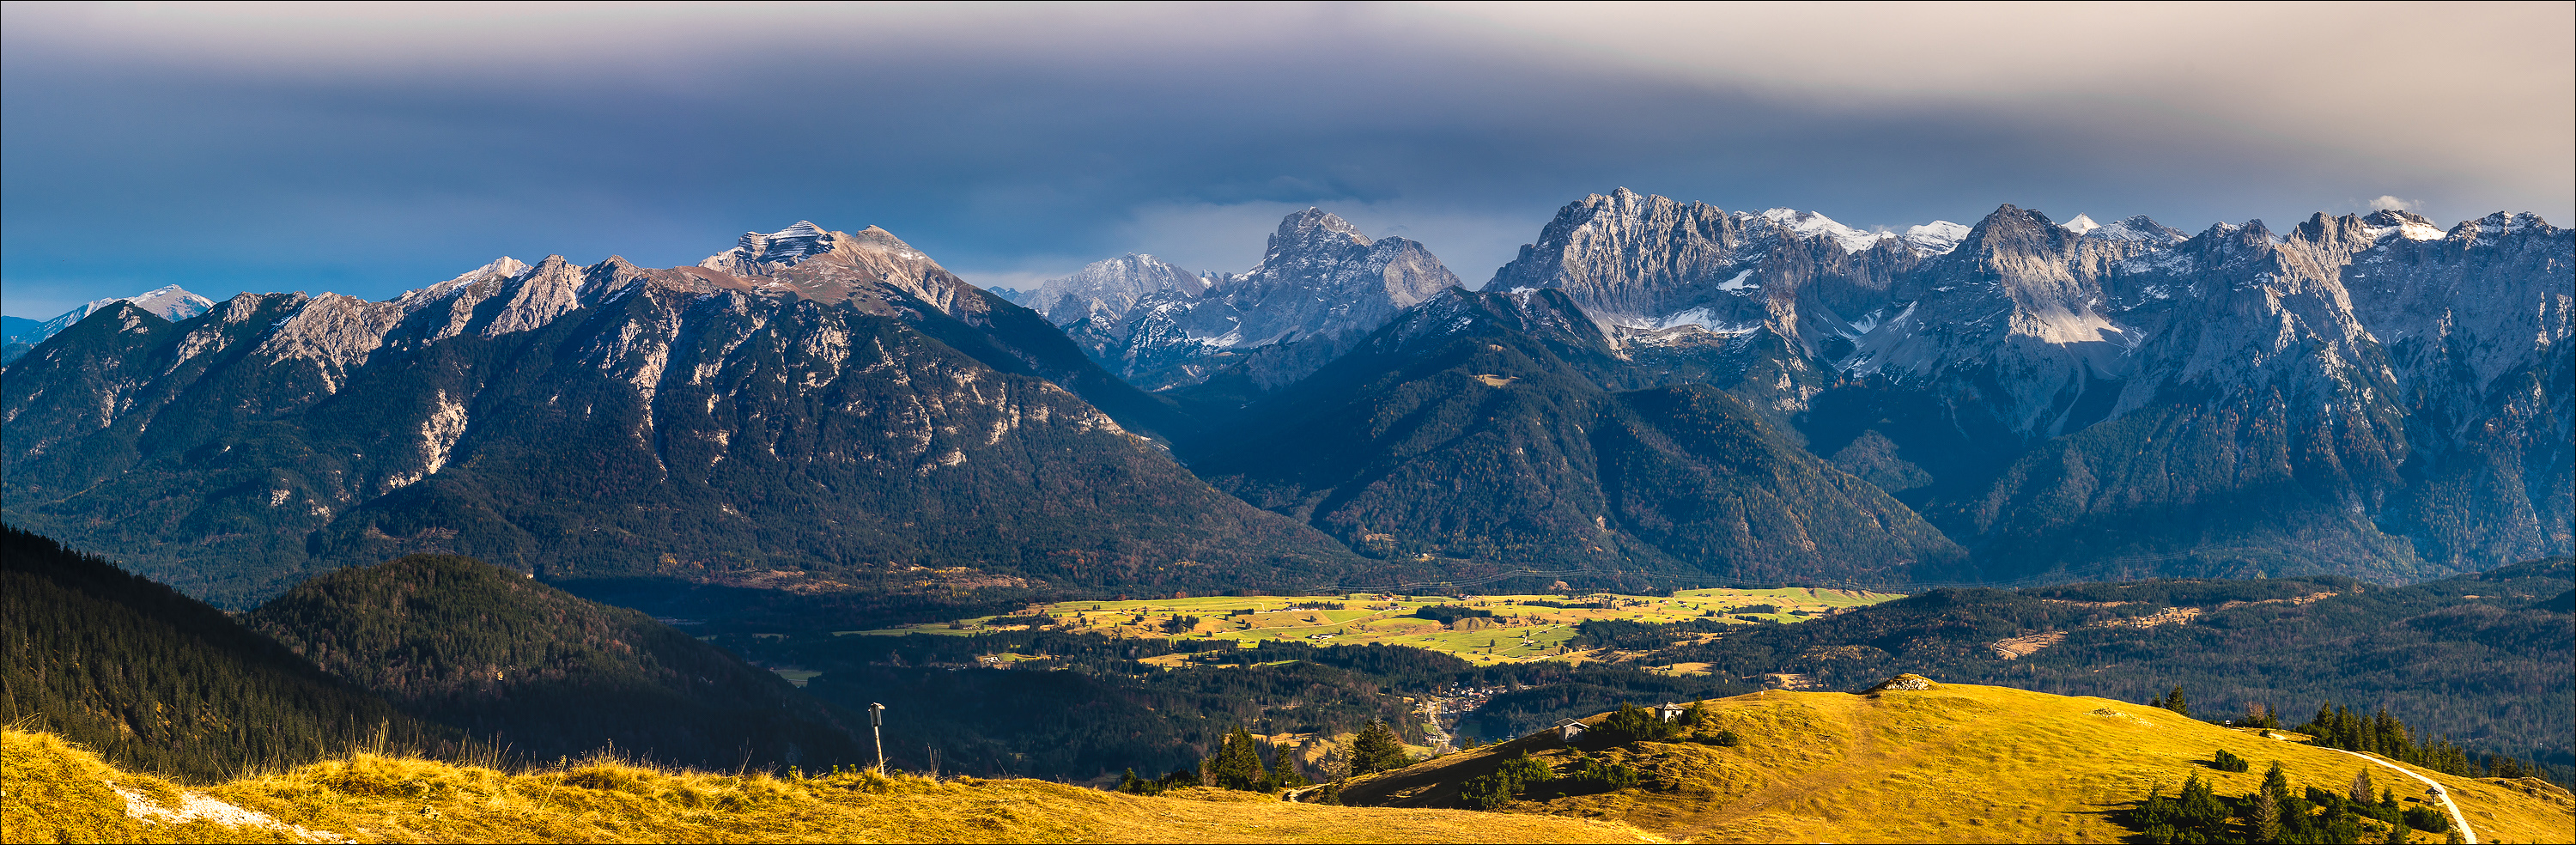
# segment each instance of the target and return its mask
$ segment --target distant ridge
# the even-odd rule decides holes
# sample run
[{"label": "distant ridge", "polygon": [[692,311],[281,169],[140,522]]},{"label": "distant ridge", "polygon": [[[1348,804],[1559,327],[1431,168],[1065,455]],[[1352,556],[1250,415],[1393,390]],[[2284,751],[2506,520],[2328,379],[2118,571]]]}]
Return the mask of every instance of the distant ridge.
[{"label": "distant ridge", "polygon": [[846,714],[833,712],[772,674],[632,610],[599,605],[470,558],[415,554],[377,566],[347,568],[305,583],[244,616],[246,625],[278,639],[337,675],[385,696],[422,718],[443,722],[541,759],[614,747],[655,760],[700,767],[805,765],[820,769],[864,762]]}]

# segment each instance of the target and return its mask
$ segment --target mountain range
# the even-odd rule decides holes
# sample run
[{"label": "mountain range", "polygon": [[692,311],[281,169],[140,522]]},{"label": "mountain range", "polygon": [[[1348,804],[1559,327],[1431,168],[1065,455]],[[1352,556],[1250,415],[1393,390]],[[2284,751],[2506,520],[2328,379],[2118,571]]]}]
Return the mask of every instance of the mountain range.
[{"label": "mountain range", "polygon": [[11,521],[84,544],[231,607],[261,601],[311,573],[418,552],[469,554],[555,582],[643,580],[671,592],[746,590],[859,612],[889,602],[946,606],[954,596],[1121,586],[1208,590],[1255,584],[1284,590],[1334,580],[1361,560],[1313,529],[1245,505],[1194,478],[1148,433],[1181,420],[1172,406],[1104,373],[1040,317],[969,285],[881,229],[845,235],[806,225],[755,235],[695,266],[651,270],[614,258],[583,268],[555,256],[532,265],[507,258],[382,303],[341,295],[245,294],[178,324],[127,303],[113,303],[32,350],[1,375]]},{"label": "mountain range", "polygon": [[570,588],[677,615],[945,614],[1048,594],[1312,589],[1512,578],[1637,589],[1711,582],[1989,583],[2119,577],[2323,573],[2411,582],[2569,551],[2571,438],[2571,233],[2530,215],[2498,214],[2444,228],[2404,211],[2312,218],[2280,233],[2255,220],[2186,233],[2139,216],[2104,225],[2004,205],[1978,221],[1865,233],[1809,211],[1733,211],[1621,190],[1571,202],[1479,290],[1469,290],[1420,243],[1368,236],[1321,209],[1288,215],[1250,272],[1197,274],[1146,255],[1119,256],[1011,298],[976,288],[881,228],[841,234],[804,221],[679,268],[504,260],[380,303],[339,295],[246,294],[178,319],[108,301],[0,371],[8,519],[104,552],[224,605],[247,606],[314,572],[416,552],[471,554]]}]

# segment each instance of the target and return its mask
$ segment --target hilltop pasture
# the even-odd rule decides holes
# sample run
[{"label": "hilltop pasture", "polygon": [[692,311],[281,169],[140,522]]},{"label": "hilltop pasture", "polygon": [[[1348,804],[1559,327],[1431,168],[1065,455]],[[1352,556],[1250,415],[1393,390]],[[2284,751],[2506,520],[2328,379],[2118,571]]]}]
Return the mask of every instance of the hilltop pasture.
[{"label": "hilltop pasture", "polygon": [[[1584,621],[1668,623],[1702,620],[1729,625],[1791,623],[1905,597],[1859,590],[1783,588],[1688,590],[1668,596],[1616,595],[1508,595],[1463,597],[1360,594],[1326,597],[1218,597],[1062,602],[1029,606],[1020,612],[940,623],[835,633],[845,635],[970,634],[1033,627],[1135,638],[1230,640],[1247,647],[1262,641],[1292,640],[1321,645],[1402,645],[1447,653],[1480,665],[1553,659],[1580,661],[1601,656],[1574,641]],[[1423,616],[1425,608],[1459,608],[1448,621]]]}]

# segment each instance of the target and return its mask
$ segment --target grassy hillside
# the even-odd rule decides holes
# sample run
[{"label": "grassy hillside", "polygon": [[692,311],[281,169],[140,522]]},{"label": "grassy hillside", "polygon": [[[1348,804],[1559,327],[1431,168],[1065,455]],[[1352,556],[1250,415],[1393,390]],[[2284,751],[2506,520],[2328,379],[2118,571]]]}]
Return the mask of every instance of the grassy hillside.
[{"label": "grassy hillside", "polygon": [[245,622],[341,676],[385,696],[422,718],[457,726],[540,759],[582,754],[609,744],[660,760],[709,767],[812,765],[859,761],[863,750],[847,725],[856,720],[834,712],[774,675],[633,610],[600,605],[471,558],[416,554],[377,566],[349,568],[306,582],[244,617]]},{"label": "grassy hillside", "polygon": [[85,749],[49,734],[0,731],[0,838],[10,842],[292,842],[322,840],[369,842],[703,842],[732,841],[895,842],[1347,842],[1657,842],[1618,823],[1545,816],[1499,816],[1454,810],[1323,807],[1283,802],[1267,795],[1201,788],[1149,798],[1029,780],[948,780],[845,772],[817,777],[707,774],[593,760],[519,774],[417,759],[361,754],[194,791],[107,765]]},{"label": "grassy hillside", "polygon": [[316,760],[334,745],[383,730],[408,739],[431,740],[440,731],[414,723],[383,700],[332,677],[275,641],[252,632],[212,607],[43,537],[8,527],[0,533],[0,650],[0,721],[55,731],[89,745],[117,763],[193,780],[221,777],[254,765],[289,765]]},{"label": "grassy hillside", "polygon": [[[2248,703],[2269,704],[2287,720],[2303,719],[2322,701],[2390,711],[2412,724],[2478,750],[2569,766],[2576,727],[2576,619],[2556,597],[2569,591],[2576,567],[2563,558],[2500,567],[2487,572],[2402,587],[2383,587],[2335,577],[2085,584],[2020,590],[1937,590],[1800,625],[1751,627],[1712,639],[1674,630],[1670,639],[1685,642],[1648,658],[1657,663],[1703,663],[1713,671],[1747,677],[1777,672],[1810,674],[1828,689],[1851,690],[1898,672],[1917,671],[1936,680],[2002,684],[2055,693],[2144,701],[2182,686],[2198,714],[2218,720],[2243,714]],[[1999,649],[2018,641],[2018,658]]]},{"label": "grassy hillside", "polygon": [[[1998,687],[1945,684],[1922,690],[1857,694],[1772,691],[1706,702],[1707,715],[1684,736],[1614,745],[1601,729],[1567,747],[1546,735],[1441,758],[1354,782],[1339,794],[1347,803],[1397,807],[1459,806],[1460,787],[1524,752],[1552,768],[1560,778],[1530,787],[1501,809],[1504,816],[1545,814],[1624,822],[1663,836],[1706,842],[2119,842],[2144,832],[2136,814],[2152,790],[2170,796],[2195,775],[2224,799],[2257,791],[2271,762],[2280,762],[2294,795],[2311,786],[2342,794],[2366,763],[2346,753],[2196,721],[2164,710],[2097,698],[2064,697]],[[2415,769],[2449,791],[2482,842],[2566,841],[2576,830],[2576,800],[2564,790],[2536,780],[2469,779]],[[1574,771],[1585,762],[1631,767],[1642,779],[1638,786],[1604,791],[1575,784]],[[2384,768],[2371,768],[2376,782],[2413,807],[2424,789]],[[2211,765],[2220,749],[2250,760],[2249,772],[2222,772]],[[2439,842],[2442,837],[2418,830],[2410,841]],[[2373,842],[2388,826],[2364,821]],[[1720,744],[1719,731],[1731,732],[1739,744]]]}]

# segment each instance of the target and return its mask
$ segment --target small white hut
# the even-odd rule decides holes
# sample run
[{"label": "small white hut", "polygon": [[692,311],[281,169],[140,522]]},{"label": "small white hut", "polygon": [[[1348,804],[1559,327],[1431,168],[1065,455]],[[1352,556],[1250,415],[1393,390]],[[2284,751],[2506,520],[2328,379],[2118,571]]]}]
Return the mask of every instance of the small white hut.
[{"label": "small white hut", "polygon": [[1583,723],[1574,719],[1568,718],[1559,720],[1554,726],[1560,737],[1560,741],[1571,742],[1583,734],[1586,727]]},{"label": "small white hut", "polygon": [[1655,708],[1662,721],[1669,722],[1674,722],[1686,711],[1687,705],[1668,702],[1659,705]]}]

